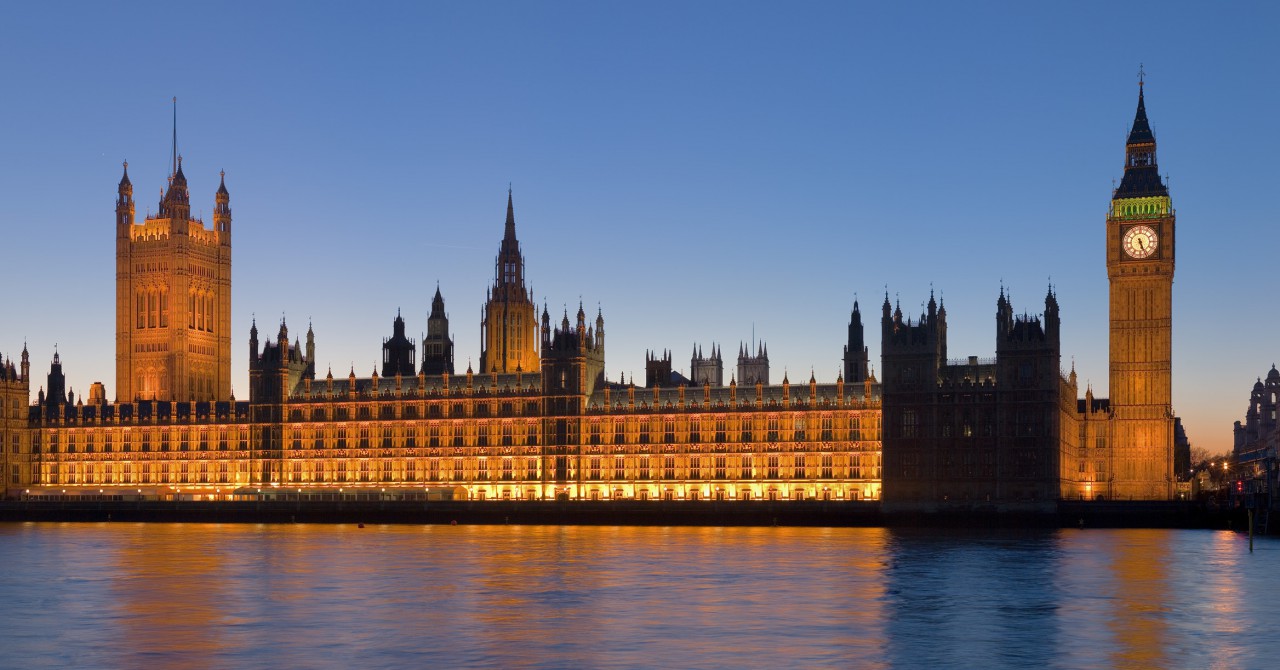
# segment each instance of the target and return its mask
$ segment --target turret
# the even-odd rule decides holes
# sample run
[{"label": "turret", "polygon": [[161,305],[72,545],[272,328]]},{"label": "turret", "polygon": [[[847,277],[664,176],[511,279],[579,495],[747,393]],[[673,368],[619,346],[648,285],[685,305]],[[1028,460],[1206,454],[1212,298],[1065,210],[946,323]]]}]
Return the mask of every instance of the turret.
[{"label": "turret", "polygon": [[249,345],[250,343],[250,365],[251,369],[258,364],[259,356],[259,351],[258,330],[256,327],[256,318],[254,318],[251,325]]},{"label": "turret", "polygon": [[59,407],[67,402],[65,390],[65,379],[59,354],[55,351],[47,378],[47,385],[48,391],[45,397],[45,408],[51,410]]},{"label": "turret", "polygon": [[21,360],[20,364],[21,374],[21,380],[28,382],[30,381],[30,366],[28,349],[25,343],[21,355]]},{"label": "turret", "polygon": [[186,235],[186,227],[190,218],[190,209],[188,185],[182,169],[182,157],[178,156],[175,173],[171,176],[169,186],[160,203],[159,209],[160,217],[172,220],[171,229],[172,234]]},{"label": "turret", "polygon": [[541,318],[542,344],[544,349],[550,345],[551,339],[551,330],[549,313],[546,305],[544,301],[544,309]]},{"label": "turret", "polygon": [[316,372],[315,369],[315,339],[311,324],[309,322],[306,338],[306,348],[307,378],[314,380]]},{"label": "turret", "polygon": [[118,195],[116,203],[117,223],[119,229],[127,231],[127,226],[134,224],[135,206],[133,199],[133,188],[127,172],[128,164],[126,160],[123,164],[123,175],[118,187]]},{"label": "turret", "polygon": [[282,354],[288,350],[288,331],[285,319],[282,317],[278,336],[277,345]]},{"label": "turret", "polygon": [[1050,286],[1045,297],[1044,328],[1047,337],[1054,341],[1059,339],[1060,324],[1059,309],[1055,293],[1052,286]]},{"label": "turret", "polygon": [[597,349],[603,350],[604,346],[604,320],[602,315],[602,311],[598,306],[598,310],[595,327],[596,345]]},{"label": "turret", "polygon": [[222,246],[230,246],[231,218],[231,210],[229,204],[229,193],[225,185],[225,171],[220,171],[220,185],[215,196],[214,221],[214,230],[223,234],[221,241]]},{"label": "turret", "polygon": [[1006,296],[1002,285],[997,302],[996,327],[997,337],[1002,338],[1012,329],[1013,323],[1013,316],[1011,302]]}]

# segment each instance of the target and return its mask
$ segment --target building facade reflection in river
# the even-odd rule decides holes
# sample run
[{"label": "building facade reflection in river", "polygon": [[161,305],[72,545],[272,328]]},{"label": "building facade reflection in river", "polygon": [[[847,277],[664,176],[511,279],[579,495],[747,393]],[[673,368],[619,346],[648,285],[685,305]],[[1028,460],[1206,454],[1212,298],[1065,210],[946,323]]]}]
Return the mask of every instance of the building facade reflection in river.
[{"label": "building facade reflection in river", "polygon": [[7,560],[0,590],[13,615],[0,632],[5,665],[28,667],[212,667],[360,665],[479,665],[761,667],[828,665],[942,667],[1251,667],[1280,642],[1280,633],[1240,625],[1263,616],[1280,595],[1280,579],[1272,570],[1280,541],[1260,540],[1253,555],[1239,535],[1193,531],[1103,531],[947,533],[880,529],[315,526],[111,524],[0,524],[0,552]]}]

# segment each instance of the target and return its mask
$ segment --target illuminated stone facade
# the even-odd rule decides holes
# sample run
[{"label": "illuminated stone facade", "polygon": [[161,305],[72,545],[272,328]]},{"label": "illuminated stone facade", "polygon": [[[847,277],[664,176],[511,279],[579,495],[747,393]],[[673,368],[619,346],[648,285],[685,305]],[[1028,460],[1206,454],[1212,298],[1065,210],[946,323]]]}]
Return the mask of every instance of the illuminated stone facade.
[{"label": "illuminated stone facade", "polygon": [[1175,214],[1167,189],[1158,172],[1155,140],[1148,123],[1141,87],[1133,128],[1126,143],[1126,161],[1123,179],[1114,193],[1106,225],[1107,269],[1110,287],[1110,364],[1109,373],[1111,422],[1109,444],[1112,465],[1105,481],[1111,498],[1159,500],[1174,496],[1174,419],[1171,394],[1172,349],[1171,344],[1172,287],[1175,261]]},{"label": "illuminated stone facade", "polygon": [[[26,405],[30,387],[26,364],[4,374],[4,439],[19,449],[5,454],[6,493],[13,498],[75,497],[221,499],[252,497],[419,499],[860,500],[880,497],[880,389],[870,380],[846,387],[842,378],[833,384],[767,385],[767,360],[762,349],[751,361],[760,384],[693,383],[667,372],[649,388],[605,380],[605,330],[602,312],[590,323],[581,305],[572,324],[567,312],[555,327],[544,307],[540,321],[527,295],[509,195],[506,231],[497,263],[497,277],[484,311],[485,349],[480,372],[453,375],[452,343],[440,291],[435,292],[420,368],[399,314],[383,346],[381,374],[317,377],[315,332],[292,340],[283,321],[274,337],[260,340],[256,322],[250,327],[250,399],[173,400],[160,397],[168,382],[159,383],[155,397],[110,403],[102,392],[85,399],[66,394],[60,358],[54,357],[46,389],[35,406]],[[127,177],[121,184],[121,211],[132,216]],[[119,324],[121,339],[130,339],[137,329],[131,317]]]},{"label": "illuminated stone facade", "polygon": [[32,480],[30,457],[31,437],[35,431],[28,430],[29,402],[29,354],[24,346],[19,366],[15,367],[11,357],[0,362],[0,453],[0,476],[5,485],[0,488],[16,486]]},{"label": "illuminated stone facade", "polygon": [[199,220],[192,218],[187,183],[179,156],[156,214],[136,224],[132,185],[127,174],[127,163],[119,185],[116,207],[116,397],[118,401],[147,400],[218,401],[231,397],[231,211],[224,179],[215,195],[212,231]]},{"label": "illuminated stone facade", "polygon": [[[289,344],[286,326],[253,357],[250,402],[189,402],[145,401],[96,405],[50,399],[30,411],[30,430],[16,430],[34,441],[10,496],[91,495],[222,499],[247,496],[421,498],[515,499],[766,500],[822,499],[841,500],[877,499],[880,492],[880,412],[876,389],[870,382],[846,388],[845,383],[768,386],[641,387],[604,382],[603,345],[580,313],[576,327],[565,317],[557,328],[544,327],[542,372],[380,377],[315,378],[312,364],[298,343]],[[255,326],[250,349],[258,345]]]}]

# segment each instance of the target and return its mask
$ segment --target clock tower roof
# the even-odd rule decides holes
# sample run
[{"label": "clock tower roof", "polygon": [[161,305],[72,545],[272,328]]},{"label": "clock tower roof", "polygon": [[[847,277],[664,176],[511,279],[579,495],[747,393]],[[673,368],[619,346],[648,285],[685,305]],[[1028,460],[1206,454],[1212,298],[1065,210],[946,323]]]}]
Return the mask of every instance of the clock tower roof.
[{"label": "clock tower roof", "polygon": [[1150,127],[1145,108],[1144,93],[1142,84],[1140,84],[1139,98],[1134,122],[1127,141],[1127,145],[1141,144],[1145,143],[1152,144],[1156,141]]},{"label": "clock tower roof", "polygon": [[1115,199],[1168,196],[1168,191],[1159,174],[1156,158],[1156,143],[1146,114],[1143,87],[1140,83],[1138,104],[1133,125],[1126,143],[1126,161],[1123,179],[1113,195]]}]

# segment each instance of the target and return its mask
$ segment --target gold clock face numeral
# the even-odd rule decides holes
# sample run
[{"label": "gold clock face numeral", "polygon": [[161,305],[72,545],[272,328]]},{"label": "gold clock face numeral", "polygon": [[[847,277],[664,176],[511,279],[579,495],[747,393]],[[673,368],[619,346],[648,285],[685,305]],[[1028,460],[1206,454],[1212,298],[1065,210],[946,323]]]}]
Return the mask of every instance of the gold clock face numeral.
[{"label": "gold clock face numeral", "polygon": [[1130,258],[1141,259],[1148,258],[1157,250],[1158,240],[1155,230],[1148,225],[1137,225],[1131,227],[1124,233],[1122,245],[1124,251]]}]

